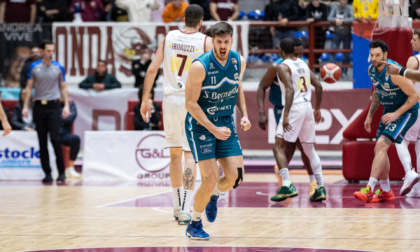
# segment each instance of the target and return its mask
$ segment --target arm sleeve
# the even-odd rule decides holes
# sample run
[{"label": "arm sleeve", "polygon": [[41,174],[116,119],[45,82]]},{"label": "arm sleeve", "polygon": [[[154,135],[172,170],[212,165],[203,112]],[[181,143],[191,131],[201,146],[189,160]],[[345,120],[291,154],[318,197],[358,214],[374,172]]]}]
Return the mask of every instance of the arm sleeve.
[{"label": "arm sleeve", "polygon": [[79,84],[79,88],[85,89],[89,89],[93,88],[94,78],[94,76],[92,75],[90,75]]},{"label": "arm sleeve", "polygon": [[106,79],[106,82],[104,83],[105,85],[105,89],[108,89],[121,88],[121,84],[120,83],[116,78],[114,75],[110,74],[109,73]]},{"label": "arm sleeve", "polygon": [[345,23],[349,23],[353,22],[355,18],[354,14],[353,9],[350,5],[347,5],[346,9],[347,9],[348,16],[345,17],[343,21]]}]

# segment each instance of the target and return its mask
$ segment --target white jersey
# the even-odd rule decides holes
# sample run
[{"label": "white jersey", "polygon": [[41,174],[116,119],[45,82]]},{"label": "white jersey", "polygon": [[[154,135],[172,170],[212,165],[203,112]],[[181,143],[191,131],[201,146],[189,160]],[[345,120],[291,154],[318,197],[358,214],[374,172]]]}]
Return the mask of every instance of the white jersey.
[{"label": "white jersey", "polygon": [[[296,104],[304,102],[310,102],[311,100],[310,74],[309,68],[305,62],[299,58],[294,61],[288,58],[281,63],[288,66],[291,72],[293,84],[294,93],[293,102],[292,104]],[[278,77],[282,93],[282,102],[285,106],[285,88],[284,83],[281,82],[278,76]]]},{"label": "white jersey", "polygon": [[205,52],[205,44],[207,36],[199,32],[187,34],[179,30],[169,31],[165,38],[164,45],[164,54],[163,69],[164,73],[163,86],[163,90],[164,94],[179,93],[185,93],[185,84],[191,64],[197,58]]},{"label": "white jersey", "polygon": [[[414,86],[417,92],[420,94],[420,82],[414,82]],[[418,69],[416,70],[420,70],[420,54],[418,54],[414,57],[417,59],[418,63]]]}]

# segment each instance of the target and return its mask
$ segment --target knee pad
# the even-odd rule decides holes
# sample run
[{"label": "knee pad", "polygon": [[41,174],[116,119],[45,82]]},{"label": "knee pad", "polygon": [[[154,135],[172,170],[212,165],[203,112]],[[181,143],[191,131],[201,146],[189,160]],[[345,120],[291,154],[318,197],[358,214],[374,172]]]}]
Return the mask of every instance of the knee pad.
[{"label": "knee pad", "polygon": [[243,179],[243,171],[242,167],[238,167],[237,169],[238,173],[238,176],[233,187],[233,189],[235,189],[242,183]]}]

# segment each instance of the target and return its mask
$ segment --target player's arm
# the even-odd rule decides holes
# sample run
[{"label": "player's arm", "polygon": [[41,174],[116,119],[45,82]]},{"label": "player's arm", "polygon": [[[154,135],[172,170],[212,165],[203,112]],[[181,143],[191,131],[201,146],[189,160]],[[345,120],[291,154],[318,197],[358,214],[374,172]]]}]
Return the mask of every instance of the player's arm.
[{"label": "player's arm", "polygon": [[147,70],[147,71],[144,82],[142,102],[140,109],[140,113],[142,117],[145,122],[149,122],[149,120],[148,115],[150,118],[151,114],[151,109],[148,102],[150,93],[154,83],[154,81],[159,70],[159,68],[163,61],[164,55],[164,46],[165,40],[162,40],[156,52],[154,57]]},{"label": "player's arm", "polygon": [[8,121],[7,116],[4,111],[2,105],[0,101],[0,120],[2,124],[3,129],[4,131],[2,135],[3,135],[3,137],[7,135],[11,132],[11,127]]},{"label": "player's arm", "polygon": [[277,71],[277,64],[273,63],[267,71],[261,80],[258,87],[257,92],[257,103],[259,114],[259,127],[264,130],[266,130],[267,120],[268,122],[267,117],[265,111],[264,103],[266,90],[273,82],[276,77]]},{"label": "player's arm", "polygon": [[401,89],[408,97],[405,103],[398,109],[394,112],[385,114],[382,118],[382,122],[386,125],[389,123],[394,121],[404,113],[415,105],[419,100],[419,95],[414,87],[413,83],[409,80],[401,76],[391,76],[391,80],[397,85],[401,88]]},{"label": "player's arm", "polygon": [[244,91],[241,83],[242,77],[246,68],[246,63],[245,59],[241,56],[240,58],[241,62],[241,71],[238,89],[238,95],[237,104],[236,104],[242,116],[240,123],[242,129],[245,131],[249,130],[251,126],[251,124],[248,117],[246,106]]},{"label": "player's arm", "polygon": [[380,104],[380,101],[378,96],[376,92],[376,88],[374,87],[372,88],[375,90],[373,90],[371,102],[369,110],[364,123],[365,130],[369,133],[371,132],[371,124],[373,116],[375,113]]},{"label": "player's arm", "polygon": [[24,95],[23,100],[22,116],[25,118],[29,117],[28,116],[28,108],[30,100],[32,93],[33,83],[33,79],[29,79],[27,80],[26,91]]},{"label": "player's arm", "polygon": [[289,114],[291,106],[293,102],[294,93],[293,84],[292,78],[290,70],[288,66],[283,64],[280,64],[277,68],[277,73],[285,87],[285,104],[283,112],[283,127],[285,132],[291,130],[291,126],[289,124]]},{"label": "player's arm", "polygon": [[191,65],[188,76],[186,81],[185,92],[185,105],[188,112],[196,119],[199,124],[203,126],[209,131],[218,139],[225,140],[229,137],[231,132],[228,128],[224,127],[216,127],[207,117],[202,109],[198,103],[198,100],[201,94],[202,84],[205,79],[206,74],[204,66],[200,62],[196,61]]},{"label": "player's arm", "polygon": [[212,38],[207,36],[206,38],[205,45],[205,52],[210,51],[212,48],[213,50],[213,45]]},{"label": "player's arm", "polygon": [[64,102],[64,106],[62,116],[63,118],[67,118],[70,114],[70,110],[69,103],[68,93],[67,86],[65,81],[61,81],[60,83],[60,87],[61,97],[62,97]]},{"label": "player's arm", "polygon": [[383,61],[381,62],[385,64],[388,66],[386,71],[388,75],[390,75],[395,76],[400,74],[400,70],[402,75],[403,74],[404,77],[414,81],[416,81],[420,82],[420,71],[413,69],[409,69],[408,62],[407,63],[407,69],[401,69],[403,68],[397,65]]},{"label": "player's arm", "polygon": [[323,90],[322,86],[315,74],[311,71],[310,72],[310,79],[311,83],[315,88],[315,96],[316,100],[314,112],[314,118],[316,123],[319,123],[322,119],[320,108],[321,107]]}]

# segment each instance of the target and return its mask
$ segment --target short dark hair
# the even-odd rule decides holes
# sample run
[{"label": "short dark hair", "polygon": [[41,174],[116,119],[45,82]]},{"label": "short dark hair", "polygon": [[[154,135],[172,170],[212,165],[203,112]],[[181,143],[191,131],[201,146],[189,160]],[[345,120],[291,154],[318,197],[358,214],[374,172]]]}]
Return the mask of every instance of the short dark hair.
[{"label": "short dark hair", "polygon": [[101,62],[105,64],[106,66],[107,64],[107,62],[105,60],[101,59],[99,59],[98,62],[98,64]]},{"label": "short dark hair", "polygon": [[294,47],[303,46],[303,43],[301,39],[299,38],[295,38],[293,39]]},{"label": "short dark hair", "polygon": [[420,29],[414,29],[413,32],[413,36],[416,35],[417,35],[419,39],[420,37]]},{"label": "short dark hair", "polygon": [[40,45],[41,50],[42,49],[45,49],[45,46],[48,45],[53,45],[54,43],[52,41],[48,40],[43,40]]},{"label": "short dark hair", "polygon": [[369,45],[370,49],[375,48],[381,48],[383,53],[388,52],[388,46],[384,41],[380,40],[375,40],[371,42],[370,43]]},{"label": "short dark hair", "polygon": [[281,50],[286,54],[293,54],[294,52],[294,46],[295,48],[294,40],[291,38],[286,38],[281,41],[280,46]]},{"label": "short dark hair", "polygon": [[185,11],[185,23],[187,27],[196,27],[203,18],[204,16],[204,11],[202,7],[196,4],[192,4],[188,6]]},{"label": "short dark hair", "polygon": [[208,29],[207,27],[205,34],[209,37],[213,37],[213,28],[211,25]]},{"label": "short dark hair", "polygon": [[233,34],[233,27],[229,24],[226,22],[220,22],[218,23],[217,23],[211,27],[213,36],[214,37],[229,34],[231,37]]}]

